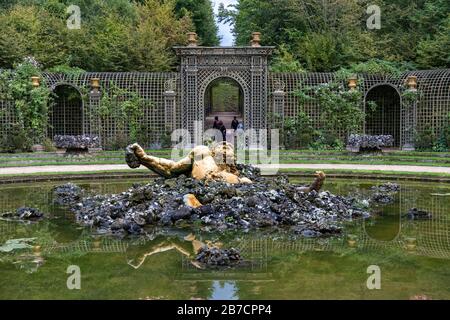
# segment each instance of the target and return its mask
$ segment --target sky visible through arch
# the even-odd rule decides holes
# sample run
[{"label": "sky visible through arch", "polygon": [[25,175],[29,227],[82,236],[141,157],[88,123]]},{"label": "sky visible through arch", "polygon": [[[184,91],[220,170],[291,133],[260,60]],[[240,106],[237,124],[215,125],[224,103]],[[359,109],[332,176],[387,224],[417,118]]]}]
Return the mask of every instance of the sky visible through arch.
[{"label": "sky visible through arch", "polygon": [[[219,28],[219,36],[221,37],[221,41],[220,45],[223,46],[232,46],[234,41],[234,37],[231,31],[231,25],[227,24],[219,23],[216,17],[216,22]],[[214,13],[217,15],[220,3],[224,4],[225,8],[230,5],[232,4],[236,4],[238,0],[212,0],[212,1],[214,8]]]}]

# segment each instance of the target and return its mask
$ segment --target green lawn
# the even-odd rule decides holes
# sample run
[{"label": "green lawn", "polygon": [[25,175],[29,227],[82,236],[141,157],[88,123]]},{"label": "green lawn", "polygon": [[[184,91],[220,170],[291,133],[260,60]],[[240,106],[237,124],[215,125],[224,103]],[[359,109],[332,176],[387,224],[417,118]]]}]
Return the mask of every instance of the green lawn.
[{"label": "green lawn", "polygon": [[[413,165],[450,167],[450,153],[446,152],[442,153],[430,152],[411,152],[397,151],[381,154],[354,154],[344,151],[323,151],[301,150],[282,150],[280,153],[280,163],[284,164],[288,163],[317,164],[329,163],[332,164],[348,164],[346,163],[381,165]],[[29,166],[62,165],[66,165],[77,164],[81,165],[100,164],[124,164],[124,155],[123,151],[103,151],[97,153],[91,154],[85,157],[67,157],[62,154],[50,153],[29,153],[7,154],[0,154],[0,167]],[[147,150],[147,152],[153,155],[166,158],[171,158],[171,150]]]}]

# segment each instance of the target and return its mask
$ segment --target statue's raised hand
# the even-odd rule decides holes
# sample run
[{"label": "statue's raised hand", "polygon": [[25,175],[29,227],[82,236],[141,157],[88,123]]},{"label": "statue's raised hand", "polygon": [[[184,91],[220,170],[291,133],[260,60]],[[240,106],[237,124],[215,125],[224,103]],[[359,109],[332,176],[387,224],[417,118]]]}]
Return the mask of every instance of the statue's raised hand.
[{"label": "statue's raised hand", "polygon": [[127,163],[129,167],[134,169],[140,167],[141,164],[138,157],[136,156],[135,151],[138,147],[139,149],[139,145],[135,143],[126,147],[126,152],[125,157],[126,163]]}]

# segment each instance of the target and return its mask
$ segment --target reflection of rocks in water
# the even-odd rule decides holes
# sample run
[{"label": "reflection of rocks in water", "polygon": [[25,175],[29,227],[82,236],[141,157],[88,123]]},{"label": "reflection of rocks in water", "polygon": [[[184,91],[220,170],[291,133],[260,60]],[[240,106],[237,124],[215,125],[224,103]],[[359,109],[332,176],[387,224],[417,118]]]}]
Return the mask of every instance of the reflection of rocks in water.
[{"label": "reflection of rocks in water", "polygon": [[[147,185],[135,185],[126,192],[110,196],[104,195],[85,197],[78,203],[72,203],[72,209],[75,213],[79,222],[96,227],[101,231],[120,233],[139,234],[144,232],[144,225],[158,225],[167,227],[200,225],[204,230],[215,230],[219,231],[268,227],[293,227],[295,232],[309,236],[336,233],[340,231],[339,221],[351,219],[356,216],[367,215],[364,211],[356,206],[353,199],[334,195],[328,192],[303,192],[304,187],[289,182],[286,176],[280,176],[274,179],[261,178],[257,169],[243,167],[242,172],[251,176],[254,184],[231,185],[224,182],[214,182],[205,183],[185,176],[169,179],[160,178]],[[203,205],[197,208],[188,207],[184,201],[187,194],[193,194]]]},{"label": "reflection of rocks in water", "polygon": [[391,192],[396,192],[400,191],[400,185],[395,183],[389,182],[376,186],[373,186],[371,189],[375,191],[386,193]]},{"label": "reflection of rocks in water", "polygon": [[222,249],[215,247],[208,247],[206,246],[201,248],[197,255],[195,259],[199,262],[207,266],[229,266],[238,264],[242,259],[239,250],[234,248],[226,249]]},{"label": "reflection of rocks in water", "polygon": [[380,193],[376,193],[372,195],[371,200],[376,203],[383,204],[389,204],[394,202],[395,200],[395,198],[390,194]]},{"label": "reflection of rocks in water", "polygon": [[426,211],[415,208],[411,208],[406,215],[407,218],[411,220],[427,220],[432,219],[432,214]]},{"label": "reflection of rocks in water", "polygon": [[26,207],[22,207],[13,212],[7,212],[0,215],[3,218],[7,218],[23,220],[37,220],[41,219],[45,216],[44,215],[39,209]]},{"label": "reflection of rocks in water", "polygon": [[54,201],[56,203],[60,205],[69,205],[74,203],[80,200],[83,193],[83,189],[76,185],[72,183],[68,183],[63,185],[58,186],[53,189]]},{"label": "reflection of rocks in water", "polygon": [[374,186],[370,189],[374,192],[371,197],[371,201],[372,201],[379,204],[389,204],[394,203],[395,199],[394,195],[400,190],[400,186],[399,185],[395,183],[388,182],[377,186]]}]

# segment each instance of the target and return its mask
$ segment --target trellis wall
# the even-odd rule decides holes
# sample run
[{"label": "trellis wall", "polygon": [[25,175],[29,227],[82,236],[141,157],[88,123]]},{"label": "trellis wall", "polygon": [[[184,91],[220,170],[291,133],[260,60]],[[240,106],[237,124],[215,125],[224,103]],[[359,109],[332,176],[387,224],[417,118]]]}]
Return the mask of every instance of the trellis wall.
[{"label": "trellis wall", "polygon": [[[300,109],[300,101],[296,93],[300,88],[331,82],[334,78],[334,74],[330,73],[270,73],[269,78],[269,90],[270,95],[269,100],[270,104],[269,108],[270,112],[278,114],[282,112],[282,117],[296,117]],[[318,129],[321,127],[320,122],[320,109],[318,104],[313,101],[303,106],[303,110],[311,119],[314,127]],[[284,94],[283,98],[280,98],[283,92]]]},{"label": "trellis wall", "polygon": [[[278,113],[284,117],[297,115],[300,104],[295,91],[302,87],[331,82],[334,78],[334,73],[266,73],[266,54],[263,47],[240,52],[240,58],[233,57],[231,51],[225,53],[213,50],[209,53],[200,52],[193,61],[189,60],[182,64],[183,71],[178,73],[84,73],[77,76],[48,73],[43,75],[42,84],[54,90],[63,85],[71,87],[79,92],[82,102],[82,128],[75,128],[80,125],[75,116],[67,126],[73,133],[96,134],[101,137],[103,147],[110,145],[123,134],[126,140],[129,133],[127,128],[120,130],[111,117],[99,117],[96,111],[100,106],[102,97],[110,91],[112,84],[122,89],[137,93],[145,102],[141,120],[144,136],[139,142],[148,147],[154,143],[161,141],[161,137],[174,129],[188,127],[192,120],[204,120],[204,111],[200,106],[204,96],[204,92],[211,81],[223,77],[237,80],[243,91],[245,112],[244,117],[248,128],[264,127],[265,121],[269,113]],[[359,75],[358,79],[363,80],[364,99],[362,106],[370,99],[377,90],[382,95],[381,86],[388,86],[398,94],[400,103],[400,113],[393,113],[395,117],[400,117],[399,121],[390,121],[391,124],[399,125],[398,147],[403,147],[413,143],[415,133],[431,127],[437,137],[447,124],[450,111],[450,69],[408,72],[398,77],[383,77],[372,75]],[[13,101],[0,101],[0,131],[3,138],[11,133],[12,126],[16,121]],[[407,89],[405,82],[409,76],[417,77],[418,100],[414,103],[407,102],[403,96]],[[320,129],[320,106],[313,101],[304,106],[304,111],[308,114],[316,128]],[[377,133],[377,127],[364,127],[363,131],[373,134]],[[93,90],[91,80],[99,78],[100,88]],[[55,115],[56,109],[52,109],[53,114],[49,114],[51,122],[62,114]],[[198,48],[186,53],[185,59],[191,59],[190,53],[197,53]],[[194,85],[193,93],[189,91],[188,85]],[[49,137],[57,133],[50,128]],[[66,117],[64,121],[70,121],[70,117]],[[254,59],[263,56],[264,60]],[[384,133],[381,128],[378,133]]]},{"label": "trellis wall", "polygon": [[[380,128],[363,126],[362,132],[373,134],[383,134],[392,131],[396,136],[396,143],[398,147],[410,146],[414,144],[414,136],[429,126],[438,137],[443,127],[448,124],[448,115],[450,111],[450,69],[439,70],[417,71],[405,73],[398,77],[373,75],[358,75],[358,81],[362,81],[364,99],[361,103],[362,108],[366,107],[366,100],[370,100],[375,90],[381,86],[390,87],[388,93],[392,95],[393,89],[398,95],[400,111],[391,112],[390,109],[384,120],[384,129],[380,122]],[[268,100],[270,112],[278,113],[282,110],[282,116],[295,117],[299,112],[300,102],[295,92],[301,88],[331,82],[334,78],[334,73],[270,73],[268,82],[269,86],[268,91],[270,95]],[[304,105],[303,109],[311,119],[315,129],[321,129],[320,107],[317,102],[312,101]],[[406,81],[409,76],[417,76],[418,101],[414,103],[404,101],[403,96],[407,88]],[[401,128],[392,128],[397,125]],[[393,117],[400,117],[394,120]],[[379,95],[377,98],[382,99]]]},{"label": "trellis wall", "polygon": [[[75,76],[48,73],[44,74],[45,82],[52,90],[62,85],[73,87],[79,91],[83,102],[83,118],[82,133],[86,134],[99,135],[103,146],[113,146],[120,142],[115,140],[128,140],[129,132],[129,127],[120,128],[115,121],[113,116],[99,116],[95,110],[101,106],[102,96],[111,92],[113,86],[128,92],[137,93],[143,101],[144,105],[142,112],[142,116],[139,120],[144,133],[140,143],[147,146],[160,141],[162,136],[170,129],[166,118],[167,104],[166,94],[173,86],[177,86],[178,73],[85,73]],[[171,108],[177,108],[179,96],[173,89]],[[99,79],[100,89],[92,89],[91,79]],[[174,117],[179,114],[179,110],[171,109]],[[179,121],[176,117],[172,126],[177,126]]]},{"label": "trellis wall", "polygon": [[13,124],[16,123],[17,119],[14,109],[15,108],[14,101],[4,100],[0,100],[0,133],[1,137],[0,141],[7,138],[8,137],[13,133]]},{"label": "trellis wall", "polygon": [[433,130],[435,135],[439,136],[441,129],[446,125],[448,125],[448,116],[450,112],[450,69],[443,69],[441,70],[415,71],[407,73],[403,78],[407,76],[416,76],[418,80],[418,85],[419,99],[416,106],[413,106],[415,110],[417,118],[417,131],[420,132],[430,126]]}]

